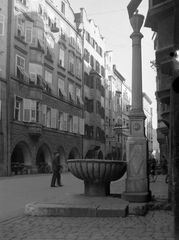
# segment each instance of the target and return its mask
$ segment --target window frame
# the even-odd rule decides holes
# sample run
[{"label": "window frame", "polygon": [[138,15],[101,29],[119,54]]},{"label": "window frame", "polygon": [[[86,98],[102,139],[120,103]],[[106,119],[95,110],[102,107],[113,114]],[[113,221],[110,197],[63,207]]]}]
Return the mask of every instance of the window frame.
[{"label": "window frame", "polygon": [[64,47],[60,46],[59,49],[59,64],[61,67],[65,67],[65,51]]},{"label": "window frame", "polygon": [[[21,56],[17,54],[16,55],[16,69],[15,74],[16,72],[16,77],[22,80],[26,79],[25,78],[25,71],[24,73],[25,69],[25,58],[24,58]],[[19,66],[18,64],[18,57],[20,60],[20,64]],[[23,64],[21,64],[22,63],[23,61]]]}]

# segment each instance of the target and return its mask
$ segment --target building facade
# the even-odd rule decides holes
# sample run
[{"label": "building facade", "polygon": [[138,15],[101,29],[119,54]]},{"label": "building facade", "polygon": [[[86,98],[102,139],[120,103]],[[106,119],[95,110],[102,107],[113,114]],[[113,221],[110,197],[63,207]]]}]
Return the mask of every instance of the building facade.
[{"label": "building facade", "polygon": [[106,43],[104,37],[101,36],[99,28],[95,24],[93,20],[88,20],[86,12],[83,8],[80,12],[76,14],[76,18],[81,30],[83,37],[84,43],[83,41],[84,58],[83,67],[84,89],[84,112],[85,126],[83,144],[83,158],[98,158],[103,159],[105,154],[105,133],[104,129],[105,113],[105,90],[104,86],[105,82],[105,54],[104,56]]},{"label": "building facade", "polygon": [[148,13],[146,18],[145,27],[151,28],[151,30],[155,32],[154,44],[154,48],[156,51],[156,58],[154,62],[154,67],[155,65],[157,73],[156,80],[156,88],[157,110],[157,116],[158,120],[157,131],[157,139],[159,143],[160,149],[160,156],[164,155],[168,160],[169,156],[169,136],[170,114],[170,88],[172,76],[172,59],[169,53],[173,52],[173,36],[174,14],[174,4],[173,0],[159,0],[157,1],[153,0],[149,0],[149,8]]},{"label": "building facade", "polygon": [[4,9],[2,13],[2,19],[8,19],[3,21],[3,31],[0,38],[4,38],[4,48],[8,55],[6,63],[6,66],[2,66],[1,79],[1,124],[1,142],[0,155],[4,157],[1,160],[1,174],[10,174],[12,164],[19,163],[23,164],[32,172],[37,172],[38,166],[44,163],[51,164],[51,159],[54,151],[59,150],[61,162],[65,170],[67,167],[67,159],[72,158],[76,158],[82,156],[82,143],[84,131],[84,119],[82,115],[83,104],[82,97],[82,38],[76,26],[75,20],[75,16],[68,2],[64,1],[34,0],[30,1],[20,0],[15,1],[1,1],[0,8]]}]

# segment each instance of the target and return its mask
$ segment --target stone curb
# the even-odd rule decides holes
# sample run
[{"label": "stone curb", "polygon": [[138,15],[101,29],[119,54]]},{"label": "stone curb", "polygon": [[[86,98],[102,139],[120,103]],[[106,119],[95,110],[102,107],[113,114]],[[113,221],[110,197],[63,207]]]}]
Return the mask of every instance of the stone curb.
[{"label": "stone curb", "polygon": [[99,206],[101,205],[96,206],[80,205],[72,205],[54,204],[50,204],[30,203],[32,204],[27,204],[25,207],[25,214],[33,216],[48,216],[69,217],[126,217],[128,211],[128,207],[127,204],[119,205],[118,207],[106,206]]},{"label": "stone curb", "polygon": [[158,210],[171,210],[171,208],[170,203],[169,205],[167,201],[155,201],[157,200],[146,203],[132,203],[126,202],[125,204],[113,205],[111,204],[107,205],[101,205],[97,204],[93,205],[73,204],[64,204],[42,203],[31,203],[26,205],[25,208],[25,213],[26,215],[37,216],[44,216],[73,217],[125,217],[128,215],[140,216],[144,216],[149,212],[147,211]]}]

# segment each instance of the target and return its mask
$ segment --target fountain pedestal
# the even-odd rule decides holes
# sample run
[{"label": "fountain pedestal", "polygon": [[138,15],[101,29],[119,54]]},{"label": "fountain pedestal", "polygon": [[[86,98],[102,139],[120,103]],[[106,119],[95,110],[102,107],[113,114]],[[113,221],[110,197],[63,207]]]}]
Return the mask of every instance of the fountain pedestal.
[{"label": "fountain pedestal", "polygon": [[113,160],[89,159],[71,159],[66,162],[68,162],[68,166],[72,174],[76,177],[84,181],[84,194],[88,196],[108,196],[110,193],[110,183],[111,181],[115,181],[119,179],[125,174],[126,170],[126,162],[123,161]]}]

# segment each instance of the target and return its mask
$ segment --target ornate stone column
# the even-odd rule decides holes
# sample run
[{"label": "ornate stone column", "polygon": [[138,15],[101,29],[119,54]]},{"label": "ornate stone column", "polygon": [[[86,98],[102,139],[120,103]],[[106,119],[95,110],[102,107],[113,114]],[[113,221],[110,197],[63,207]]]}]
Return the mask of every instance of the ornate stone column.
[{"label": "ornate stone column", "polygon": [[141,40],[143,36],[140,32],[140,29],[143,23],[144,16],[137,13],[131,17],[130,22],[133,29],[133,33],[131,34],[132,44],[132,109],[129,115],[130,127],[130,133],[126,144],[127,162],[127,168],[126,187],[125,191],[122,195],[122,199],[126,200],[130,202],[149,202],[150,198],[149,184],[147,172],[147,159],[148,155],[147,153],[148,149],[147,144],[147,139],[145,135],[145,121],[144,123],[146,117],[143,111],[142,83],[142,74],[141,51]]}]

